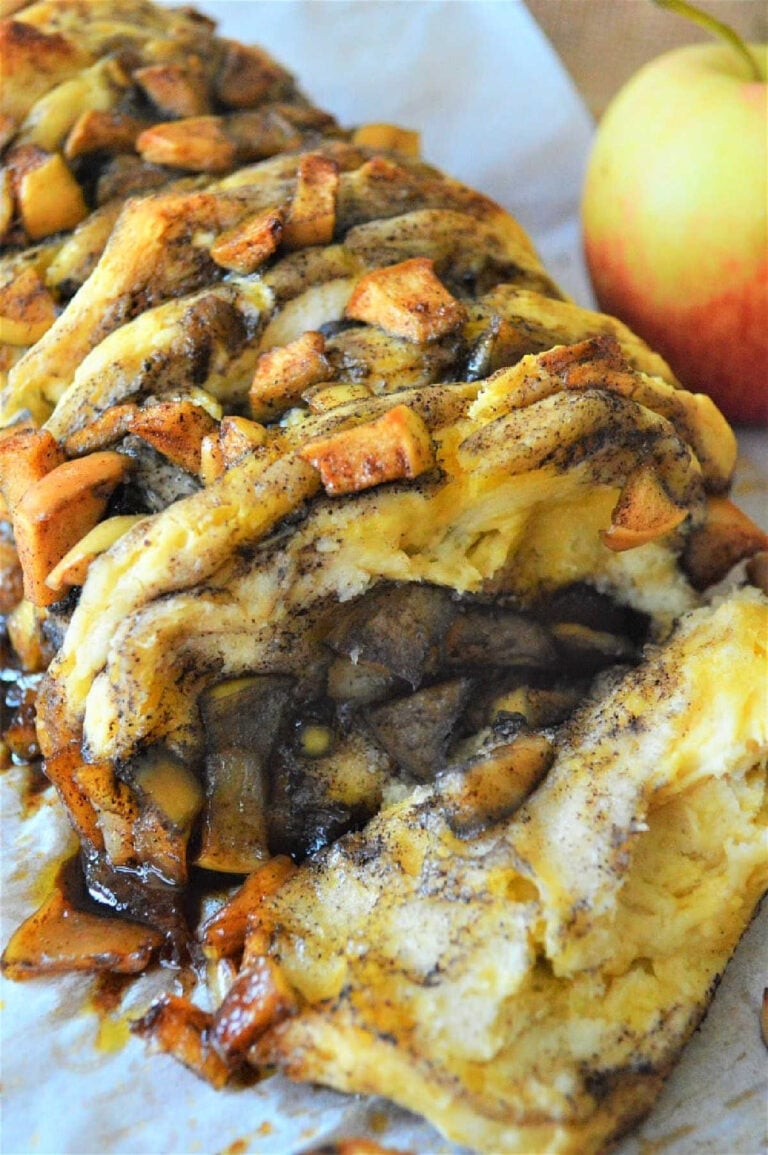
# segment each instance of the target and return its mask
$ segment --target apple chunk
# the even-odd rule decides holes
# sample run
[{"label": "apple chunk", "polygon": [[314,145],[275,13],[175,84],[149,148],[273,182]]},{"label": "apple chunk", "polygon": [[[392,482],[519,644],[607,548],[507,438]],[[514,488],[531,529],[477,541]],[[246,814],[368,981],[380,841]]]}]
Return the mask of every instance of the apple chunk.
[{"label": "apple chunk", "polygon": [[78,182],[59,154],[51,154],[21,176],[18,189],[18,199],[22,222],[27,233],[32,240],[38,240],[62,230],[72,229],[88,215],[88,209]]},{"label": "apple chunk", "polygon": [[334,160],[320,154],[310,153],[302,158],[299,164],[295,194],[284,226],[283,239],[286,246],[294,249],[314,245],[329,245],[333,238],[336,216],[336,200],[340,179],[338,166]]},{"label": "apple chunk", "polygon": [[25,596],[36,605],[45,606],[55,602],[61,595],[45,583],[48,575],[68,552],[101,518],[112,492],[125,475],[130,465],[128,458],[116,452],[104,451],[77,460],[61,463],[28,488],[13,510],[13,528],[24,578]]},{"label": "apple chunk", "polygon": [[432,260],[419,256],[400,263],[375,270],[362,277],[357,284],[346,307],[346,315],[349,319],[358,320],[378,326],[387,332],[415,342],[424,342],[436,339],[457,328],[467,319],[465,306],[447,290],[435,273]]},{"label": "apple chunk", "polygon": [[28,265],[12,280],[0,287],[0,342],[16,346],[28,346],[36,342],[53,324],[57,312],[54,300],[34,268]]},{"label": "apple chunk", "polygon": [[211,248],[211,257],[221,267],[244,274],[251,273],[268,259],[277,249],[283,232],[284,216],[279,208],[265,210],[247,219],[237,226],[221,234]]},{"label": "apple chunk", "polygon": [[613,511],[611,526],[601,534],[603,542],[610,549],[617,552],[632,549],[667,535],[680,525],[688,515],[689,510],[677,504],[669,497],[654,468],[645,464],[629,477],[623,488],[618,502]]},{"label": "apple chunk", "polygon": [[209,1036],[212,1021],[212,1017],[185,997],[171,994],[166,994],[156,1001],[142,1018],[136,1021],[133,1027],[134,1032],[149,1042],[155,1050],[170,1054],[216,1088],[224,1086],[231,1074],[230,1068],[214,1047]]},{"label": "apple chunk", "polygon": [[204,408],[188,400],[175,401],[160,401],[143,409],[137,409],[127,421],[129,431],[139,436],[172,462],[188,472],[198,474],[201,466],[201,448],[203,439],[216,431],[217,423]]},{"label": "apple chunk", "polygon": [[406,405],[398,405],[373,421],[337,432],[324,439],[310,442],[298,453],[318,469],[325,491],[332,496],[360,491],[385,482],[406,478],[411,479],[432,468],[434,464],[434,453],[430,434],[422,418]]},{"label": "apple chunk", "polygon": [[68,893],[66,865],[61,871],[54,890],[39,909],[25,921],[12,937],[3,955],[4,972],[16,980],[76,970],[89,972],[106,971],[127,974],[141,972],[162,943],[162,934],[150,926],[80,908],[73,903]]},{"label": "apple chunk", "polygon": [[259,356],[249,394],[251,412],[258,421],[273,418],[299,401],[305,389],[325,380],[332,376],[332,368],[325,355],[325,340],[321,332],[308,330],[294,340],[270,349]]},{"label": "apple chunk", "polygon": [[57,466],[64,462],[64,453],[52,434],[46,430],[26,427],[4,431],[0,438],[0,493],[9,509],[13,511],[27,490]]}]

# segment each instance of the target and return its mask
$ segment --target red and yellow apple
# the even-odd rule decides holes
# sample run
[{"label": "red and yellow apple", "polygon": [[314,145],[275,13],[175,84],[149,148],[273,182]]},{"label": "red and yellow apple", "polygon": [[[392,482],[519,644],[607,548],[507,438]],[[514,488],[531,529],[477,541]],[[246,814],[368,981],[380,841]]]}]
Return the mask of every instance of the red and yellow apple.
[{"label": "red and yellow apple", "polygon": [[600,308],[621,318],[665,357],[688,390],[708,392],[731,421],[755,424],[768,420],[768,88],[766,81],[768,45],[752,45],[749,49],[755,68],[727,43],[693,45],[669,52],[642,68],[614,98],[599,126],[586,177],[582,207],[586,259]]}]

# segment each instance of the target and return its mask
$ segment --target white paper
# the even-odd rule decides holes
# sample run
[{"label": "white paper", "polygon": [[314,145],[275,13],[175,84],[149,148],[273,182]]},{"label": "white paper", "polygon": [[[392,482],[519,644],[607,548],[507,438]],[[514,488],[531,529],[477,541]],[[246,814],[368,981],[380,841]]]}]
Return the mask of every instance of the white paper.
[{"label": "white paper", "polygon": [[[500,201],[529,229],[550,271],[577,301],[591,303],[580,255],[577,223],[579,190],[593,130],[591,120],[563,69],[521,3],[312,0],[308,2],[209,0],[198,6],[218,19],[223,34],[262,44],[294,72],[307,95],[346,125],[385,120],[421,130],[424,158]],[[369,1134],[385,1145],[429,1155],[456,1150],[426,1125],[385,1104],[271,1079],[250,1089],[215,1092],[168,1057],[148,1057],[143,1043],[131,1037],[116,1053],[99,1046],[100,1018],[88,1009],[92,980],[70,977],[17,984],[2,981],[2,1074],[4,1105],[1,1148],[4,1155],[182,1155],[194,1153],[290,1155],[331,1136]],[[763,983],[760,964],[768,921],[765,911],[747,936],[725,978],[703,1030],[696,1035],[649,1120],[617,1150],[620,1155],[755,1155],[764,1148],[765,1054],[759,1039],[758,1016]],[[35,817],[20,820],[19,785],[24,771],[12,770],[0,780],[4,865],[2,943],[40,900],[38,877],[50,858],[57,858],[69,834],[51,791]],[[157,979],[137,985],[116,1027],[147,1004]],[[758,514],[760,467],[744,464],[746,497]],[[765,442],[752,438],[752,455]]]}]

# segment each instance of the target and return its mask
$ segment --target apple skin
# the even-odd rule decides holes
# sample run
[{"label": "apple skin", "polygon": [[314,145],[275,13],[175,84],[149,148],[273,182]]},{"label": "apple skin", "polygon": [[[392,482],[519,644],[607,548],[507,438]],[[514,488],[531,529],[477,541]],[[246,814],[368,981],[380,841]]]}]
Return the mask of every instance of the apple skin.
[{"label": "apple skin", "polygon": [[[747,65],[729,46],[714,43],[690,46],[664,54],[640,70],[613,100],[599,126],[584,185],[582,217],[585,255],[600,308],[619,317],[667,359],[683,385],[694,391],[708,392],[731,422],[753,424],[768,422],[768,84],[750,79]],[[767,75],[768,45],[750,45],[763,76]]]}]

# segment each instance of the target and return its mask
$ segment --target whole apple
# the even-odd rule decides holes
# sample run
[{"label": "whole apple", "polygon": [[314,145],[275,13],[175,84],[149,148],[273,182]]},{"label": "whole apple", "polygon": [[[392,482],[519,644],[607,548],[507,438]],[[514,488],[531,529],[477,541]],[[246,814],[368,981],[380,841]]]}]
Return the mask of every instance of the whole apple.
[{"label": "whole apple", "polygon": [[765,82],[768,45],[749,46],[763,81],[750,76],[748,64],[725,43],[680,48],[661,56],[640,70],[617,95],[600,123],[585,182],[582,210],[586,259],[600,308],[616,315],[665,356],[685,387],[709,393],[731,421],[755,424],[768,420],[768,86]]}]

